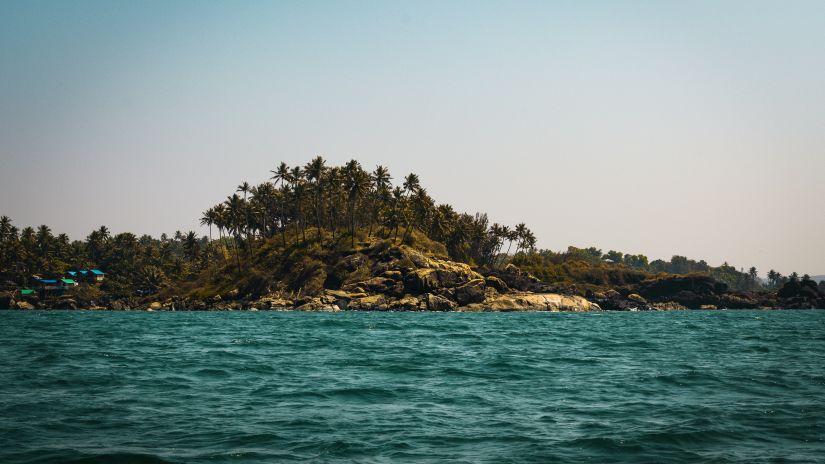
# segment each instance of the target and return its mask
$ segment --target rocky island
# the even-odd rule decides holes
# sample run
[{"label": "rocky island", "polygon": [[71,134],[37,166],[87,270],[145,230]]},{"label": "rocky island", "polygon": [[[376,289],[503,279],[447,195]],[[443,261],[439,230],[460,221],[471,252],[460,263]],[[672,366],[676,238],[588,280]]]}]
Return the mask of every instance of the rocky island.
[{"label": "rocky island", "polygon": [[244,182],[225,201],[206,210],[199,219],[210,235],[199,237],[194,231],[156,238],[125,233],[112,235],[105,226],[93,231],[84,241],[72,241],[64,234],[54,235],[48,226],[18,230],[7,216],[0,219],[0,309],[218,310],[381,311],[556,311],[709,309],[728,308],[825,308],[825,285],[805,276],[785,276],[770,270],[767,281],[758,278],[756,270],[739,271],[726,263],[717,268],[676,255],[669,262],[613,251],[570,247],[564,252],[535,249],[536,238],[524,223],[511,227],[489,222],[486,213],[456,213],[450,205],[435,203],[413,173],[394,186],[389,171],[381,165],[368,173],[355,159],[342,166],[329,166],[318,156],[303,167],[277,166],[270,181],[254,186]]}]

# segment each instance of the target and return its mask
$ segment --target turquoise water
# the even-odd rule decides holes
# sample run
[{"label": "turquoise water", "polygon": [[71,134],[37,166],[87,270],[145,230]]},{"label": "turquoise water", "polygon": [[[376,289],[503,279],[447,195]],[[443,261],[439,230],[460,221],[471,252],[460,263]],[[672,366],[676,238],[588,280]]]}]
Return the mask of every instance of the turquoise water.
[{"label": "turquoise water", "polygon": [[825,311],[744,311],[641,313],[317,313],[34,312],[0,311],[0,462],[255,462],[300,461],[325,462],[822,462],[825,458]]}]

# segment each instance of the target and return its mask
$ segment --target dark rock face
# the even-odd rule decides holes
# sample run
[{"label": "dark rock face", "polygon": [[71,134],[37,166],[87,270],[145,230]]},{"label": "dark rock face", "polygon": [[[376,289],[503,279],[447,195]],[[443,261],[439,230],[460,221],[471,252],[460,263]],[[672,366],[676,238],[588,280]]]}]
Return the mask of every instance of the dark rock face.
[{"label": "dark rock face", "polygon": [[608,290],[607,292],[596,294],[589,294],[588,298],[595,300],[598,305],[604,310],[619,311],[631,311],[650,310],[652,309],[643,298],[636,294],[627,294],[626,296],[615,290]]},{"label": "dark rock face", "polygon": [[490,272],[490,275],[504,282],[508,288],[523,291],[541,291],[545,289],[539,287],[546,286],[539,279],[511,264],[509,264],[502,269]]},{"label": "dark rock face", "polygon": [[494,289],[500,293],[506,293],[510,291],[509,286],[501,279],[492,275],[488,275],[485,279],[486,286]]},{"label": "dark rock face", "polygon": [[424,299],[425,299],[427,305],[427,309],[431,311],[449,311],[453,310],[457,307],[456,303],[444,297],[433,294],[427,294]]},{"label": "dark rock face", "polygon": [[793,279],[786,283],[778,290],[777,295],[778,299],[777,304],[784,308],[797,309],[825,308],[825,293],[815,281],[804,277],[802,280]]},{"label": "dark rock face", "polygon": [[727,308],[746,309],[754,309],[760,307],[760,302],[751,295],[743,293],[731,293],[720,296],[721,307]]},{"label": "dark rock face", "polygon": [[407,291],[414,294],[420,294],[440,288],[438,277],[434,269],[416,269],[406,275],[404,281]]},{"label": "dark rock face", "polygon": [[464,306],[473,303],[482,303],[485,299],[485,291],[486,285],[484,279],[475,279],[455,288],[455,299],[459,305]]},{"label": "dark rock face", "polygon": [[652,301],[673,301],[690,308],[698,308],[704,305],[711,305],[718,306],[722,303],[721,296],[727,292],[727,285],[705,275],[677,275],[643,281],[638,286],[638,293],[645,298]]},{"label": "dark rock face", "polygon": [[381,277],[374,277],[364,281],[346,285],[342,287],[342,290],[352,292],[388,293],[389,289],[393,288],[396,282],[392,279]]}]

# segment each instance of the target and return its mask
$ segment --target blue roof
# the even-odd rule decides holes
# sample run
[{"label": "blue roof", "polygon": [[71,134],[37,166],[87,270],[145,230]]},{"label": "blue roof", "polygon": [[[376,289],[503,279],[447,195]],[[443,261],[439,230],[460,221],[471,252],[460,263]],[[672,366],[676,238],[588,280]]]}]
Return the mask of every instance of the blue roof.
[{"label": "blue roof", "polygon": [[80,272],[79,270],[80,274],[84,275],[88,274],[89,271],[83,270],[81,270]]},{"label": "blue roof", "polygon": [[55,280],[46,280],[42,279],[38,281],[42,283],[57,283],[57,281]]},{"label": "blue roof", "polygon": [[66,273],[72,276],[76,276],[77,274],[77,272],[73,271],[69,271]]},{"label": "blue roof", "polygon": [[91,270],[91,272],[96,275],[103,275],[105,274],[101,271],[96,269]]}]

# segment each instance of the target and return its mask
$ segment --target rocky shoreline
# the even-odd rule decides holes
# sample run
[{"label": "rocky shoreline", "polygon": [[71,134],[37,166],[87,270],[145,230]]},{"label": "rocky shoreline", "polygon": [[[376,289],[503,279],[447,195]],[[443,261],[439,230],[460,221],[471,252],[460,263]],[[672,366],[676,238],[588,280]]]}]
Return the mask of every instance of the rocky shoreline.
[{"label": "rocky shoreline", "polygon": [[589,290],[583,297],[573,289],[553,287],[512,265],[491,269],[475,269],[467,264],[453,261],[406,246],[388,246],[377,243],[341,257],[329,269],[319,268],[305,276],[297,289],[288,287],[283,277],[251,280],[239,288],[201,298],[190,295],[155,295],[139,298],[108,298],[97,301],[83,300],[72,294],[41,300],[34,294],[17,300],[11,293],[0,294],[0,308],[23,309],[47,309],[216,311],[239,310],[350,311],[448,311],[471,312],[494,311],[569,311],[573,312],[677,310],[692,309],[801,309],[825,307],[825,299],[803,287],[798,292],[758,293],[729,292],[726,285],[704,275],[666,276],[648,280],[636,285],[598,291]]}]

